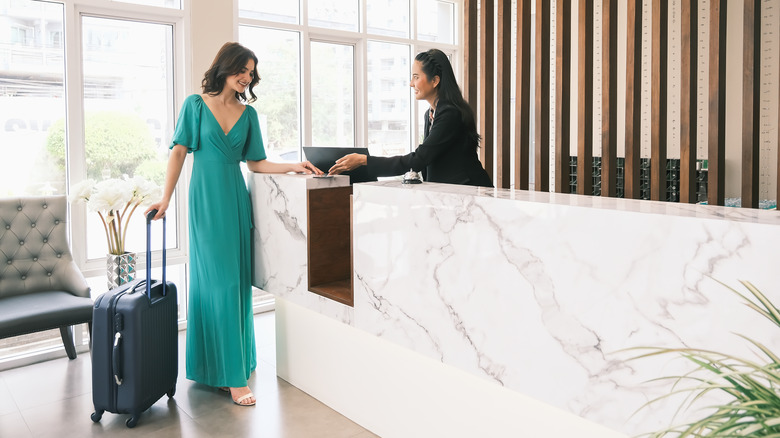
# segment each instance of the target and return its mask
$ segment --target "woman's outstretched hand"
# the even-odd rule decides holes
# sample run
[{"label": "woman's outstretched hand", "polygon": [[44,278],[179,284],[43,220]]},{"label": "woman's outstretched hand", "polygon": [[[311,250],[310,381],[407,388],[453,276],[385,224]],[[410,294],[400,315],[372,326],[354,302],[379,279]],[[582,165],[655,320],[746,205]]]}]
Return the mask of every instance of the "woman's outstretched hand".
[{"label": "woman's outstretched hand", "polygon": [[318,175],[322,175],[324,172],[319,169],[307,160],[302,162],[293,164],[293,171],[297,173],[313,174]]},{"label": "woman's outstretched hand", "polygon": [[334,165],[328,171],[328,175],[337,175],[347,171],[349,171],[366,164],[367,160],[367,156],[362,154],[354,153],[343,156],[337,160]]}]

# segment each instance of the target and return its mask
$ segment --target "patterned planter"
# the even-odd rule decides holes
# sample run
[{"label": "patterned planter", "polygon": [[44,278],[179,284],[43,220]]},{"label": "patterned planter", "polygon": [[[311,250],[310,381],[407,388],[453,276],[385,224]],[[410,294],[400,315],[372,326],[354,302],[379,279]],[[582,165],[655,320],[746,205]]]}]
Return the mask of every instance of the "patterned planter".
[{"label": "patterned planter", "polygon": [[136,253],[130,252],[126,252],[120,255],[107,254],[107,285],[109,289],[111,289],[134,280],[135,276]]}]

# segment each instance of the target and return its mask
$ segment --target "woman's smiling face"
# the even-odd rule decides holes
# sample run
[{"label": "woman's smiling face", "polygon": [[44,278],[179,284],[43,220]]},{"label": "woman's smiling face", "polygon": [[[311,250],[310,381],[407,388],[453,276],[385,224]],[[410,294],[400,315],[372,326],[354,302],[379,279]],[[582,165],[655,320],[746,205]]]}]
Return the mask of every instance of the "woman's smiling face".
[{"label": "woman's smiling face", "polygon": [[439,77],[435,76],[431,80],[422,70],[422,62],[415,60],[412,66],[412,75],[410,85],[414,90],[415,98],[418,100],[427,100],[432,106],[436,99],[438,94],[437,86],[439,81]]},{"label": "woman's smiling face", "polygon": [[226,78],[225,86],[239,93],[244,93],[254,77],[255,63],[251,58],[238,74],[231,75]]}]

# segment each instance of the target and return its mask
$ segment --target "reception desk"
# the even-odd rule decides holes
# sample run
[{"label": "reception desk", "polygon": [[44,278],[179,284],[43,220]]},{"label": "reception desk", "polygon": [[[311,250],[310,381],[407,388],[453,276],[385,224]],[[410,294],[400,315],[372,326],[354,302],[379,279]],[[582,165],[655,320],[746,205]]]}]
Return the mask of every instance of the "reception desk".
[{"label": "reception desk", "polygon": [[[436,184],[404,185],[395,180],[349,186],[346,177],[320,179],[307,176],[251,174],[249,182],[254,211],[254,285],[277,296],[277,374],[382,437],[444,436],[623,437],[669,426],[677,405],[663,402],[633,413],[648,400],[670,391],[670,382],[644,383],[653,378],[684,373],[688,364],[663,358],[630,361],[624,349],[637,346],[702,347],[743,355],[752,354],[736,333],[752,336],[780,352],[780,338],[717,279],[739,289],[738,280],[749,280],[778,304],[776,261],[780,237],[779,212]],[[344,298],[331,297],[311,285],[310,270],[327,258],[327,246],[334,247],[330,262],[343,268],[345,256],[352,272],[348,281],[333,279]],[[332,196],[339,214],[317,203]],[[310,246],[323,235],[331,239],[324,247]],[[350,240],[348,249],[337,241]]]}]

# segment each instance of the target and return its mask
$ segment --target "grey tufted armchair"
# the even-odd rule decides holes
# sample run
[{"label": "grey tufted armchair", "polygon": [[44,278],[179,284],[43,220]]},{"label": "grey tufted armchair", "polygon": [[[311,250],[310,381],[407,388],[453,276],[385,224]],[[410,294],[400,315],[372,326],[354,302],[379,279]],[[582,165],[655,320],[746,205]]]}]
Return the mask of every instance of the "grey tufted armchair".
[{"label": "grey tufted armchair", "polygon": [[0,198],[0,338],[6,338],[55,328],[59,328],[68,357],[74,360],[76,353],[72,333],[72,325],[88,322],[91,328],[93,302],[90,296],[90,289],[85,279],[73,260],[67,239],[67,203],[65,196]]}]

